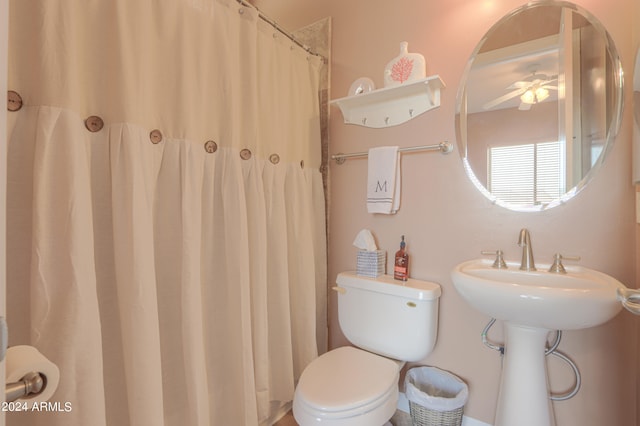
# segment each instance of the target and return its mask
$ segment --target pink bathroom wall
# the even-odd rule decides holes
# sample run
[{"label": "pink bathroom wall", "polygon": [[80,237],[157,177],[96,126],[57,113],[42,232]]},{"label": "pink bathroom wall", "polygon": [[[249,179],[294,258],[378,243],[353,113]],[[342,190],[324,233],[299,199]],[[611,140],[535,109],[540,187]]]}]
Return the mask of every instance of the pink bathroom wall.
[{"label": "pink bathroom wall", "polygon": [[[633,17],[632,36],[633,41],[632,46],[632,52],[636,52],[636,56],[640,54],[640,2],[636,1],[633,4],[632,13]],[[640,222],[636,226],[636,287],[640,289]],[[640,419],[640,356],[637,356],[636,385],[636,392],[638,393],[636,397],[636,419]],[[640,103],[637,102],[637,96],[635,96],[633,105],[635,117],[639,117],[635,109],[640,109]],[[640,184],[635,184],[636,197],[640,197]],[[640,70],[634,69],[627,75],[640,75]],[[640,337],[636,341],[636,350],[640,352]],[[640,213],[636,205],[636,218]],[[636,335],[640,336],[640,329],[636,329]],[[639,127],[640,123],[636,123]],[[638,84],[633,85],[637,87]],[[638,149],[637,145],[635,148]]]},{"label": "pink bathroom wall", "polygon": [[[623,123],[609,158],[591,183],[569,203],[542,213],[518,213],[493,205],[481,195],[465,175],[457,148],[452,154],[418,153],[402,156],[403,187],[400,212],[392,216],[367,214],[365,203],[367,161],[351,159],[342,165],[330,164],[329,278],[331,282],[338,272],[355,268],[356,249],[350,244],[360,228],[372,229],[381,248],[388,251],[388,271],[401,236],[405,234],[411,259],[411,277],[438,282],[442,287],[438,341],[434,351],[421,364],[434,365],[459,375],[469,384],[471,393],[465,414],[490,424],[493,420],[501,366],[500,355],[482,345],[479,334],[489,319],[468,306],[455,292],[449,272],[460,261],[480,257],[480,250],[503,249],[508,260],[519,260],[518,231],[524,227],[530,229],[536,262],[549,263],[554,253],[581,256],[580,264],[608,273],[627,285],[636,287],[637,245],[635,241],[634,188],[631,183],[631,85],[626,85]],[[393,2],[362,0],[255,0],[257,5],[286,28],[294,29],[329,15],[333,19],[331,99],[345,96],[353,80],[366,75],[382,86],[384,65],[398,53],[400,41],[409,41],[409,51],[425,55],[428,74],[439,74],[446,84],[440,107],[402,125],[384,129],[372,129],[343,124],[339,109],[331,109],[330,153],[364,151],[372,147],[386,145],[414,146],[447,140],[456,143],[455,123],[456,97],[470,53],[487,30],[504,15],[523,4],[523,0],[451,0],[443,1],[397,0]],[[624,310],[611,322],[589,330],[565,332],[559,349],[575,360],[582,374],[582,387],[578,395],[569,401],[553,403],[558,426],[636,425],[638,352],[638,319]],[[629,76],[638,42],[632,37],[633,15],[628,12],[638,0],[576,0],[578,4],[593,13],[609,31],[619,51],[624,68]],[[567,366],[553,359],[549,360],[551,389],[559,393],[571,388],[574,379]],[[334,294],[329,296],[330,347],[347,344],[338,327]],[[502,336],[499,325],[489,335],[498,342]]]}]

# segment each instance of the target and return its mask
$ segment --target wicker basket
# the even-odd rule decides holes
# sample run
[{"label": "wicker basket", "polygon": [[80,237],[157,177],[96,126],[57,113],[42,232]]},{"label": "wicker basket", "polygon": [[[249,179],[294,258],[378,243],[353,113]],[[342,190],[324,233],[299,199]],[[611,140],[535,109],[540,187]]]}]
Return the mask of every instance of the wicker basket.
[{"label": "wicker basket", "polygon": [[460,426],[462,422],[464,406],[451,411],[440,411],[429,409],[417,403],[409,401],[410,411],[413,426]]},{"label": "wicker basket", "polygon": [[449,372],[433,367],[423,366],[410,369],[405,378],[405,390],[409,405],[413,426],[460,426],[462,423],[464,406],[468,400],[468,386],[458,377]]}]

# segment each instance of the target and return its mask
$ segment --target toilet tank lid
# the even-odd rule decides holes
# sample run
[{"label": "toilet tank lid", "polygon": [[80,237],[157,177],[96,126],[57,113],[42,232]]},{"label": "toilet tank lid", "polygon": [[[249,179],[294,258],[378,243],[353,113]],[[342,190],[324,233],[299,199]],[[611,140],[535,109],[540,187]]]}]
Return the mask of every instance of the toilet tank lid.
[{"label": "toilet tank lid", "polygon": [[391,275],[383,275],[376,278],[367,277],[358,275],[352,271],[339,273],[336,281],[339,286],[350,288],[355,288],[387,294],[396,295],[400,297],[410,298],[418,300],[433,300],[439,298],[441,294],[441,288],[439,284],[432,282],[411,278],[406,281],[395,280]]}]

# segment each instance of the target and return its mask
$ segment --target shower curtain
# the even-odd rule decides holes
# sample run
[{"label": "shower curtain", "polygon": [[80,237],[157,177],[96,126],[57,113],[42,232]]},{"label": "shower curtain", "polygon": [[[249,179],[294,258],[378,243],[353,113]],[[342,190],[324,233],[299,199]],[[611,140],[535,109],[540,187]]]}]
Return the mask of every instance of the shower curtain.
[{"label": "shower curtain", "polygon": [[326,304],[326,242],[320,147],[318,83],[321,60],[299,48],[259,18],[257,12],[232,0],[15,0],[10,3],[9,87],[20,94],[25,106],[9,115],[8,226],[8,317],[11,344],[33,344],[61,369],[60,385],[44,412],[8,413],[7,425],[122,426],[262,425],[271,423],[289,407],[297,377],[323,346],[326,323],[315,316]]}]

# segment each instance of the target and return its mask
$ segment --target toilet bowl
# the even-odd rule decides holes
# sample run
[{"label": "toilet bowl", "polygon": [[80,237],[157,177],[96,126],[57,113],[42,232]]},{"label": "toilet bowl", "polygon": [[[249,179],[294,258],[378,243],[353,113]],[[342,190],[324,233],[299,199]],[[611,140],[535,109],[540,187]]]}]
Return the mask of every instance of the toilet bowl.
[{"label": "toilet bowl", "polygon": [[406,282],[396,281],[391,277],[367,278],[348,272],[339,274],[337,280],[338,287],[333,288],[338,292],[338,315],[341,328],[348,340],[359,347],[344,346],[327,352],[310,363],[303,372],[296,388],[293,403],[294,417],[300,426],[383,426],[393,415],[397,406],[399,373],[405,362],[422,360],[434,348],[437,328],[438,301],[441,287],[435,283],[411,279]]},{"label": "toilet bowl", "polygon": [[403,364],[387,358],[352,347],[343,347],[326,353],[311,363],[303,373],[296,389],[294,401],[294,416],[300,425],[363,426],[382,425],[394,414],[397,405],[399,372]]}]

